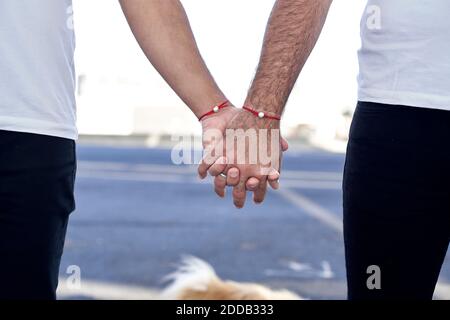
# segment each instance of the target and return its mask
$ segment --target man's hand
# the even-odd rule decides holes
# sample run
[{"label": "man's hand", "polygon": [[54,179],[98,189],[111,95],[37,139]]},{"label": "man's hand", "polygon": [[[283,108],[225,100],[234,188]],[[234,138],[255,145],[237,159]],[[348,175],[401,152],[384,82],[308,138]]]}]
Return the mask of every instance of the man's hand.
[{"label": "man's hand", "polygon": [[[229,123],[239,112],[239,110],[233,106],[222,110],[217,114],[208,117],[201,121],[203,133],[202,139],[205,155],[199,167],[199,177],[202,179],[206,178],[208,173],[215,178],[215,192],[221,197],[225,196],[226,179],[219,175],[227,168],[227,160],[224,147],[225,143],[225,132]],[[239,180],[239,170],[236,168],[232,168],[228,174],[231,180],[235,179]]]},{"label": "man's hand", "polygon": [[[279,188],[278,184],[281,157],[281,153],[288,149],[287,142],[279,136],[279,121],[268,119],[259,119],[247,111],[240,109],[236,109],[224,116],[217,116],[208,120],[204,125],[208,129],[215,128],[223,132],[223,140],[215,138],[211,142],[211,134],[204,142],[206,153],[204,160],[199,167],[199,174],[201,178],[206,177],[207,173],[215,177],[214,184],[216,193],[220,196],[224,197],[226,185],[233,186],[233,196],[235,205],[240,209],[244,206],[247,190],[254,192],[254,202],[259,203],[264,201],[268,182],[274,190]],[[226,176],[220,175],[226,172]]]},{"label": "man's hand", "polygon": [[[300,72],[308,58],[319,36],[331,4],[333,0],[277,0],[268,23],[258,68],[247,97],[245,105],[255,106],[257,110],[281,115]],[[255,202],[261,202],[264,198],[268,181],[275,189],[278,185],[276,181],[278,177],[274,171],[261,172],[261,169],[279,169],[279,164],[268,166],[259,160],[256,164],[243,164],[238,161],[226,159],[230,162],[225,171],[231,168],[226,178],[228,185],[235,181],[233,193],[235,205],[241,207],[245,204],[245,187],[255,192]],[[278,121],[265,118],[260,119],[251,114],[246,114],[242,111],[230,122],[229,129],[254,129],[259,140],[264,137],[270,138],[273,133],[270,129],[279,129]],[[216,192],[220,193],[224,186],[224,178],[219,176],[216,180]],[[273,148],[257,146],[257,150],[275,153]],[[200,175],[206,175],[207,168],[202,164],[199,169]],[[251,155],[252,142],[244,154]],[[234,168],[240,171],[239,178],[235,177]],[[233,149],[227,148],[227,158]],[[283,141],[280,137],[281,148],[283,148]],[[282,153],[278,150],[280,158]],[[263,131],[268,128],[269,132]]]},{"label": "man's hand", "polygon": [[229,185],[234,185],[233,190],[233,197],[235,206],[241,208],[244,206],[246,198],[246,189],[254,191],[254,203],[263,203],[267,190],[267,182],[276,190],[279,186],[278,180],[280,176],[280,166],[282,154],[282,141],[279,129],[280,124],[278,120],[266,119],[261,119],[256,117],[247,111],[241,110],[239,114],[232,119],[226,131],[227,147],[226,151],[228,156],[233,161],[229,164],[227,178],[231,170],[239,169],[239,180],[227,181]]}]

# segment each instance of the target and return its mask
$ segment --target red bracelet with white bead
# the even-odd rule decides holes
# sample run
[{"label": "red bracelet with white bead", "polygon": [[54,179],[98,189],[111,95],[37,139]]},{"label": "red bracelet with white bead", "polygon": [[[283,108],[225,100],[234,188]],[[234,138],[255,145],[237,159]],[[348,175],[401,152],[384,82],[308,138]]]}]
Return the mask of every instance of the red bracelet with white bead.
[{"label": "red bracelet with white bead", "polygon": [[200,117],[199,118],[199,122],[208,116],[212,115],[219,112],[222,109],[230,106],[230,104],[228,100],[220,104],[213,107],[212,110],[204,114]]},{"label": "red bracelet with white bead", "polygon": [[280,121],[282,117],[276,114],[260,111],[253,109],[247,106],[244,106],[243,109],[251,113],[261,119],[265,119],[263,118],[269,119],[276,120]]}]

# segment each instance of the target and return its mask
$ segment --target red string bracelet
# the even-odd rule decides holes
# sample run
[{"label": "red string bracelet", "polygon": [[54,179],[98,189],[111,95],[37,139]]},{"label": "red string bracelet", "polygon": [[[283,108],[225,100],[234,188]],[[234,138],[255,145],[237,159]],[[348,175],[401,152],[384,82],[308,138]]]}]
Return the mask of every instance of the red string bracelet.
[{"label": "red string bracelet", "polygon": [[206,113],[200,117],[199,116],[199,121],[203,120],[206,117],[214,114],[219,112],[222,109],[230,106],[229,101],[227,100],[222,103],[213,107],[212,110]]},{"label": "red string bracelet", "polygon": [[244,106],[243,109],[251,113],[261,119],[265,118],[270,119],[281,121],[281,117],[278,115],[260,111],[255,110],[247,106]]}]

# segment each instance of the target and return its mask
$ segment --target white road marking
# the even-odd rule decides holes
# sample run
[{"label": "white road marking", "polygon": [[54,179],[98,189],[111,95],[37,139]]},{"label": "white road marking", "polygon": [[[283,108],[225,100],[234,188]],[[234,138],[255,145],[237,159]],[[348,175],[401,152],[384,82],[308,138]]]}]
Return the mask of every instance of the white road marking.
[{"label": "white road marking", "polygon": [[79,178],[109,180],[128,181],[147,182],[170,183],[193,183],[200,182],[193,179],[179,175],[159,173],[154,173],[150,174],[134,172],[103,171],[97,170],[84,170],[77,173],[77,178]]},{"label": "white road marking", "polygon": [[327,261],[322,261],[321,265],[322,269],[320,276],[321,277],[325,279],[330,279],[334,278],[334,273],[332,270],[330,263]]},{"label": "white road marking", "polygon": [[[81,170],[86,170],[93,171],[97,170],[104,171],[117,171],[160,173],[179,174],[190,174],[188,175],[196,174],[197,170],[196,165],[181,166],[173,165],[142,164],[133,164],[118,162],[108,162],[86,161],[78,161],[78,168]],[[336,172],[310,171],[283,170],[283,179],[293,179],[322,180],[335,181],[339,182],[342,181],[342,173]]]},{"label": "white road marking", "polygon": [[326,261],[322,261],[319,269],[315,269],[309,264],[302,264],[295,262],[288,264],[288,269],[266,269],[264,272],[265,275],[269,277],[287,277],[291,278],[293,277],[298,278],[333,279],[335,275],[331,268],[330,262]]},{"label": "white road marking", "polygon": [[[300,209],[305,213],[319,221],[325,225],[338,232],[343,234],[343,229],[342,220],[336,217],[336,215],[321,206],[313,201],[304,196],[299,193],[293,191],[286,188],[286,189],[281,190],[278,194]],[[437,285],[435,290],[434,299],[441,300],[450,300],[450,284],[445,283],[441,281]]]},{"label": "white road marking", "polygon": [[146,164],[134,164],[118,162],[108,162],[86,161],[78,161],[77,167],[81,170],[86,170],[93,171],[97,170],[104,171],[123,171],[159,173],[182,174],[195,174],[197,170],[195,166],[184,166],[168,165]]},{"label": "white road marking", "polygon": [[312,268],[309,264],[301,263],[294,261],[290,261],[287,263],[287,267],[292,270],[296,272],[302,272],[306,270],[311,270]]},{"label": "white road marking", "polygon": [[[126,172],[111,171],[87,170],[82,170],[77,173],[77,178],[91,179],[110,180],[124,181],[147,182],[169,183],[184,184],[189,183],[196,184],[200,183],[204,184],[208,184],[212,183],[209,179],[201,181],[195,177],[188,177],[181,175],[169,174]],[[283,187],[314,190],[332,190],[337,191],[341,189],[341,184],[333,181],[319,181],[297,180],[286,180],[288,179],[280,181]]]},{"label": "white road marking", "polygon": [[[157,165],[151,164],[132,164],[116,162],[79,161],[78,165],[79,169],[78,178],[90,178],[108,180],[135,181],[146,182],[171,183],[185,184],[186,183],[210,183],[210,181],[200,181],[196,176],[196,166]],[[300,171],[284,170],[281,182],[283,189],[278,194],[310,216],[318,220],[332,229],[340,233],[343,232],[342,220],[330,211],[304,196],[288,188],[307,189],[332,190],[340,190],[342,181],[342,173],[334,172],[310,171]],[[435,295],[435,299],[446,300],[450,300],[450,284],[439,282],[436,288]],[[105,285],[92,282],[90,285],[98,287],[97,291],[103,294],[107,291]],[[141,289],[131,289],[132,295],[139,293]],[[119,294],[117,290],[111,290],[112,294]],[[115,285],[115,289],[120,288]]]},{"label": "white road marking", "polygon": [[435,291],[434,295],[435,299],[440,300],[450,300],[450,284],[440,281],[437,285]]},{"label": "white road marking", "polygon": [[298,208],[303,212],[308,215],[326,225],[332,229],[340,233],[343,233],[343,228],[342,219],[338,218],[334,213],[326,209],[304,196],[287,188],[283,188],[278,194],[279,195]]},{"label": "white road marking", "polygon": [[[103,162],[94,162],[80,161],[78,165],[78,169],[77,178],[126,181],[147,182],[170,183],[186,184],[187,183],[212,183],[208,180],[202,181],[197,178],[196,169],[190,166],[185,167],[165,165],[139,164],[134,164]],[[281,184],[286,187],[303,189],[332,190],[340,191],[341,187],[340,173],[331,172],[284,171]]]},{"label": "white road marking", "polygon": [[88,299],[103,300],[152,300],[159,299],[159,290],[127,285],[108,283],[89,280],[83,280],[80,289],[70,289],[66,283],[66,279],[60,277],[60,284],[58,288],[57,295],[59,299],[67,299],[84,297]]},{"label": "white road marking", "polygon": [[284,188],[296,188],[300,189],[321,190],[331,190],[338,191],[342,190],[342,183],[334,181],[325,181],[303,180],[298,180],[280,179],[280,185]]},{"label": "white road marking", "polygon": [[340,172],[334,172],[312,171],[301,171],[287,170],[283,170],[282,173],[283,177],[285,175],[290,179],[298,179],[321,180],[329,180],[339,182],[341,182],[343,178],[343,174]]}]

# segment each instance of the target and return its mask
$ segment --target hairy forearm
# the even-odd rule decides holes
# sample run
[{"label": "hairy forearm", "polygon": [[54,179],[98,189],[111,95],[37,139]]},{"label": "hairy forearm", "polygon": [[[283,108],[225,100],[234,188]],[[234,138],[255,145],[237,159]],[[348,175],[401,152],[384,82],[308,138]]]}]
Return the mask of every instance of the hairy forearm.
[{"label": "hairy forearm", "polygon": [[256,75],[249,92],[246,103],[259,109],[281,114],[287,102],[288,98],[301,71],[316,43],[326,19],[332,0],[278,0],[273,9],[266,32],[260,60]]},{"label": "hairy forearm", "polygon": [[182,4],[177,0],[120,0],[121,5],[133,32],[142,49],[152,64],[172,88],[197,116],[206,112],[213,105],[223,101],[225,97],[216,84],[200,54],[187,17]]}]

